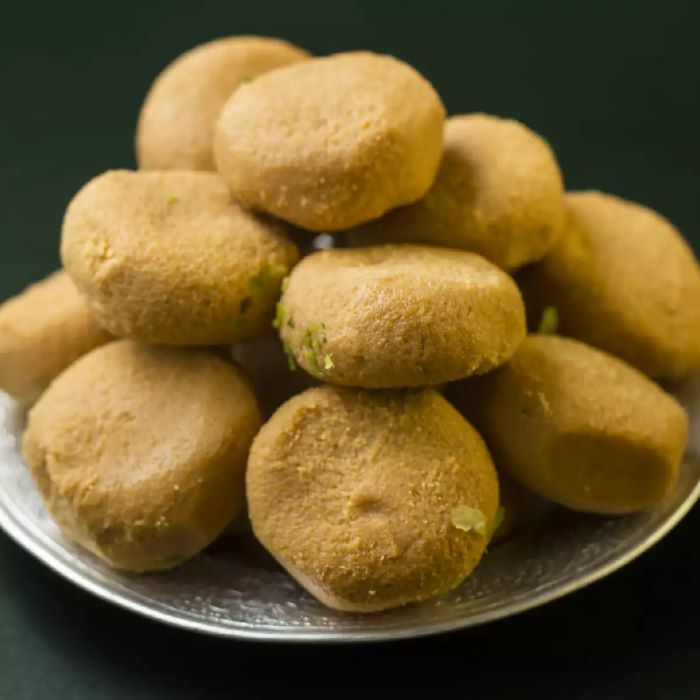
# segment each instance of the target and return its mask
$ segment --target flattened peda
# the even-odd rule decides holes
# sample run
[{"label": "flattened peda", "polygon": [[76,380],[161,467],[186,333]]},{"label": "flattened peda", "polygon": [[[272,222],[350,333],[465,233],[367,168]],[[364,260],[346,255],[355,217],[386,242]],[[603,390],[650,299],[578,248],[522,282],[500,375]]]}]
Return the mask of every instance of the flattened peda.
[{"label": "flattened peda", "polygon": [[241,86],[229,99],[217,124],[214,149],[218,170],[240,202],[248,208],[268,213],[310,230],[325,232],[345,229],[375,218],[393,208],[417,200],[425,194],[435,178],[441,155],[444,108],[434,88],[413,68],[393,57],[364,52],[353,52],[309,60],[271,72]]},{"label": "flattened peda", "polygon": [[117,336],[153,343],[183,345],[220,345],[254,337],[269,329],[282,280],[298,258],[296,246],[286,238],[284,225],[257,217],[233,202],[223,181],[214,173],[187,171],[110,171],[90,181],[72,200],[65,215],[61,251],[64,264],[101,325]]},{"label": "flattened peda", "polygon": [[285,403],[260,431],[251,449],[247,474],[247,499],[255,535],[288,572],[323,603],[339,610],[370,612],[403,605],[447,592],[461,583],[478,564],[498,509],[498,484],[495,470],[482,439],[463,417],[434,390],[377,392],[325,386],[308,390]]},{"label": "flattened peda", "polygon": [[662,500],[674,485],[687,438],[688,422],[685,412],[675,399],[634,368],[608,354],[574,340],[550,335],[531,335],[522,344],[511,360],[502,367],[479,379],[479,401],[474,403],[474,420],[492,451],[496,464],[524,486],[541,496],[575,510],[594,513],[623,514],[650,507]]},{"label": "flattened peda", "polygon": [[32,409],[23,442],[23,454],[49,511],[66,536],[116,568],[137,572],[172,568],[209,545],[244,506],[244,469],[249,447],[262,419],[248,383],[237,368],[210,351],[142,345],[128,341],[117,341],[91,352],[72,365],[51,386]]},{"label": "flattened peda", "polygon": [[525,312],[520,294],[513,280],[504,272],[478,255],[434,247],[406,245],[387,245],[367,248],[326,250],[306,257],[292,273],[278,308],[277,324],[285,346],[303,369],[325,382],[368,388],[390,388],[433,385],[488,371],[508,359],[525,336]]}]

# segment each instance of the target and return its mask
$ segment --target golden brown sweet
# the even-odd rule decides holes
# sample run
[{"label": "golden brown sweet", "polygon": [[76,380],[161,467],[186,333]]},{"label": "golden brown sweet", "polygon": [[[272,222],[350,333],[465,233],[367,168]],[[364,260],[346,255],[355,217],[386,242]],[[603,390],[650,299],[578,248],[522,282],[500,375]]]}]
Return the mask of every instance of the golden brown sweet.
[{"label": "golden brown sweet", "polygon": [[674,379],[682,377],[700,365],[700,269],[692,252],[675,228],[665,219],[646,207],[600,192],[574,192],[566,195],[569,214],[565,235],[551,253],[536,265],[523,271],[520,280],[534,326],[538,321],[543,307],[554,306],[558,312],[560,333],[577,338],[615,354],[656,379]]},{"label": "golden brown sweet", "polygon": [[319,252],[304,259],[292,273],[278,309],[277,321],[283,341],[300,366],[313,375],[330,383],[371,388],[426,386],[485,372],[507,360],[525,335],[524,307],[517,287],[508,275],[478,255],[460,251],[425,246],[390,245],[355,249],[341,249]]},{"label": "golden brown sweet", "polygon": [[519,122],[482,114],[472,114],[450,117],[445,126],[443,158],[436,181],[424,198],[412,205],[398,209],[352,233],[353,242],[362,245],[389,242],[412,242],[448,246],[476,252],[505,269],[512,269],[540,258],[552,248],[560,233],[564,219],[563,184],[557,161],[549,146],[543,139]]},{"label": "golden brown sweet", "polygon": [[249,447],[261,421],[253,392],[239,370],[210,351],[149,346],[121,340],[96,350],[77,361],[54,382],[31,411],[23,443],[23,454],[49,511],[66,536],[116,568],[138,572],[171,568],[202,550],[216,538],[244,505],[244,468]]},{"label": "golden brown sweet", "polygon": [[226,101],[238,86],[270,70],[303,60],[309,54],[283,40],[253,36],[235,36],[215,40],[193,48],[179,57],[160,74],[151,87],[140,113],[136,142],[137,159],[141,168],[150,170],[169,169],[215,170],[212,145],[215,124]]},{"label": "golden brown sweet", "polygon": [[109,340],[109,334],[98,326],[86,303],[65,271],[58,271],[0,305],[0,388],[20,402],[32,402],[38,397],[55,377],[79,357]]},{"label": "golden brown sweet", "polygon": [[395,58],[366,52],[353,52],[305,61],[274,71],[240,87],[227,102],[217,125],[214,150],[218,169],[242,205],[276,216],[313,231],[337,231],[368,221],[395,207],[414,201],[424,195],[434,180],[441,154],[444,107],[431,85],[411,67]]},{"label": "golden brown sweet", "polygon": [[99,322],[115,335],[153,343],[192,345],[217,345],[253,337],[268,329],[282,280],[298,257],[296,247],[284,237],[285,230],[280,224],[258,218],[233,202],[223,181],[214,173],[187,171],[110,171],[90,181],[71,201],[64,220],[61,253],[66,268],[85,297]]},{"label": "golden brown sweet", "polygon": [[498,485],[495,470],[483,441],[473,428],[435,391],[374,392],[326,386],[307,390],[282,406],[258,434],[251,449],[247,474],[247,499],[255,535],[288,572],[324,604],[342,610],[368,612],[389,608],[439,595],[457,586],[476,566],[484,550],[498,505]]},{"label": "golden brown sweet", "polygon": [[546,335],[530,335],[508,363],[479,380],[479,400],[475,421],[492,451],[496,464],[533,492],[575,510],[597,513],[621,514],[647,508],[662,500],[674,485],[687,437],[687,416],[676,400],[639,372],[618,359],[575,340]]}]

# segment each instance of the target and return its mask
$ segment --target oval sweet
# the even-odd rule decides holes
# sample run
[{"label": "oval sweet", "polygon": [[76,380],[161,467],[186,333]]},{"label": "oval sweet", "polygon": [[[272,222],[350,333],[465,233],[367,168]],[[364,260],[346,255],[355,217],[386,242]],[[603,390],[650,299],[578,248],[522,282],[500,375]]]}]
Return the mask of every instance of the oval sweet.
[{"label": "oval sweet", "polygon": [[233,202],[224,183],[216,174],[190,171],[110,171],[92,180],[72,199],[64,219],[61,252],[65,266],[101,325],[117,336],[153,343],[185,345],[216,345],[252,338],[268,329],[282,280],[298,257],[296,246],[285,238],[282,224],[260,219]]},{"label": "oval sweet", "polygon": [[498,509],[497,475],[482,439],[460,414],[433,389],[414,392],[374,392],[325,386],[305,391],[284,404],[262,428],[251,447],[246,484],[249,512],[256,537],[299,583],[329,607],[367,613],[437,596],[457,586],[479,563]]},{"label": "oval sweet", "polygon": [[509,358],[525,335],[524,307],[517,286],[506,273],[477,255],[461,251],[410,245],[388,245],[353,249],[338,249],[319,252],[306,257],[293,271],[280,303],[276,322],[286,348],[300,366],[316,377],[330,383],[369,388],[389,388],[433,385],[488,371]]},{"label": "oval sweet", "polygon": [[575,510],[594,513],[623,514],[647,508],[662,500],[674,485],[687,437],[687,416],[676,400],[639,372],[620,360],[575,340],[550,335],[532,335],[527,338],[507,364],[478,380],[478,400],[474,404],[473,419],[488,443],[497,465],[526,487],[541,496]]},{"label": "oval sweet", "polygon": [[150,346],[119,340],[96,350],[77,361],[54,382],[31,411],[23,443],[23,454],[48,510],[66,536],[116,568],[138,572],[171,568],[202,550],[213,541],[244,506],[244,470],[248,449],[261,421],[255,397],[239,370],[210,351]]},{"label": "oval sweet", "polygon": [[312,231],[338,231],[378,217],[390,209],[420,199],[433,183],[441,155],[444,108],[432,86],[410,66],[392,57],[364,52],[355,52],[308,60],[270,73],[240,87],[226,103],[218,123],[215,138],[215,157],[219,171],[244,206],[272,214]]}]

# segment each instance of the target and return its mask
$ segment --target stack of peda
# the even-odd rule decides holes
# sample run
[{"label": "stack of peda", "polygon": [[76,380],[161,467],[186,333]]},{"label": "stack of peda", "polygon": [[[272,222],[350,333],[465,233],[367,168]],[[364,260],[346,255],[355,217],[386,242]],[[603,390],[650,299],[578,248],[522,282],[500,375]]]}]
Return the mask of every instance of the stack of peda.
[{"label": "stack of peda", "polygon": [[[172,63],[153,84],[140,114],[137,137],[138,171],[109,171],[92,179],[72,198],[62,226],[63,271],[0,307],[0,387],[21,401],[34,401],[23,442],[24,456],[49,511],[66,536],[117,569],[140,572],[173,568],[203,550],[246,510],[256,538],[300,584],[330,608],[368,613],[419,601],[451,591],[475,570],[491,539],[517,534],[542,498],[585,513],[621,514],[655,506],[673,489],[687,438],[687,416],[676,401],[626,361],[655,378],[681,378],[700,366],[700,275],[695,257],[669,223],[649,210],[601,194],[565,194],[557,161],[546,141],[519,122],[481,114],[445,117],[445,108],[431,84],[413,68],[391,56],[359,51],[317,58],[283,41],[254,37],[231,37],[197,47]],[[526,302],[532,327],[544,311],[550,333],[557,313],[562,335],[526,334]],[[528,265],[517,273],[526,297],[507,272]],[[314,233],[322,250],[308,251]],[[503,470],[505,489],[501,495],[497,470]]]}]

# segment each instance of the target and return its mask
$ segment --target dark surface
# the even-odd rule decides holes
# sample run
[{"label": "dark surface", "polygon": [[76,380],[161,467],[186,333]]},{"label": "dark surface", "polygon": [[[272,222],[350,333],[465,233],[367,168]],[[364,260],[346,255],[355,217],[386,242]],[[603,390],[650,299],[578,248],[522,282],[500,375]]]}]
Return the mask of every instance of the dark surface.
[{"label": "dark surface", "polygon": [[[569,188],[598,188],[648,204],[668,216],[698,248],[700,166],[697,18],[693,2],[390,2],[231,2],[70,3],[0,2],[0,300],[58,266],[57,243],[62,213],[70,197],[87,179],[110,167],[133,167],[132,138],[138,107],[150,81],[167,62],[188,47],[222,34],[253,33],[283,36],[319,54],[356,47],[394,53],[414,64],[434,82],[452,113],[481,110],[520,119],[547,137],[557,151]],[[428,640],[380,646],[332,647],[286,647],[210,640],[161,627],[106,605],[64,583],[0,534],[0,698],[172,698],[289,696],[317,691],[325,696],[411,695],[450,688],[466,697],[609,698],[697,698],[700,694],[696,544],[700,515],[697,510],[653,551],[605,581],[543,609],[479,629]]]}]

